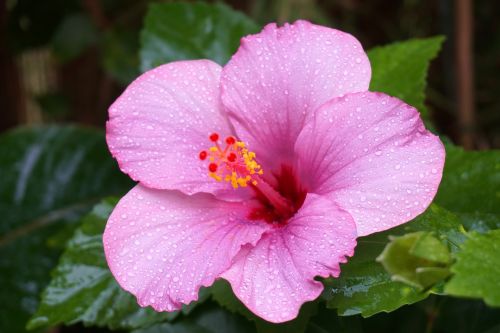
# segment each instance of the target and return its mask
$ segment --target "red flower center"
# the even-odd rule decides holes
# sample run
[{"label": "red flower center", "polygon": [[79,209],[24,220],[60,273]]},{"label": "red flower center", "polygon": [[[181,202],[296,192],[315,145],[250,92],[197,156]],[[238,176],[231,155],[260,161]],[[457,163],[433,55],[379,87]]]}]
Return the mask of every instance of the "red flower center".
[{"label": "red flower center", "polygon": [[249,218],[252,220],[261,220],[278,225],[284,225],[300,208],[303,204],[307,194],[307,190],[302,187],[298,178],[291,167],[286,165],[282,165],[279,172],[274,175],[274,178],[276,182],[273,188],[276,192],[276,194],[283,198],[286,202],[288,207],[285,210],[277,208],[265,194],[261,192],[258,186],[253,186],[254,192],[255,190],[257,205],[250,211]]},{"label": "red flower center", "polygon": [[292,167],[283,164],[279,171],[271,176],[263,176],[264,172],[257,162],[255,153],[248,150],[243,142],[236,141],[235,137],[228,137],[224,140],[226,145],[223,149],[219,143],[219,136],[216,132],[208,137],[215,145],[206,151],[199,152],[199,159],[204,160],[208,159],[209,176],[218,181],[225,181],[230,183],[234,189],[241,187],[250,187],[255,193],[254,204],[249,214],[248,218],[252,220],[261,220],[278,226],[283,225],[297,212],[304,202],[307,192],[301,185],[298,178],[295,174]]}]

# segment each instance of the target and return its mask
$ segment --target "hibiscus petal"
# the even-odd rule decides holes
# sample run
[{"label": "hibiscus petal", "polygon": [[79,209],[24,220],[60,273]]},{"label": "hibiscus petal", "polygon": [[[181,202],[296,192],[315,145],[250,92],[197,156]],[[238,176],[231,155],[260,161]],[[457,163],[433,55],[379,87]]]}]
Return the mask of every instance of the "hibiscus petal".
[{"label": "hibiscus petal", "polygon": [[323,290],[322,283],[314,280],[315,276],[327,277],[331,275],[337,277],[340,273],[339,263],[346,262],[346,256],[352,256],[354,252],[356,234],[355,225],[350,215],[325,198],[310,193],[306,199],[303,206],[291,220],[283,227],[276,228],[264,234],[255,247],[247,246],[235,257],[235,264],[221,276],[229,281],[236,296],[253,312],[268,321],[277,323],[291,320],[296,317],[303,303],[317,298]]},{"label": "hibiscus petal", "polygon": [[441,179],[445,155],[444,148],[439,138],[426,130],[417,110],[398,99],[379,93],[367,92],[347,95],[330,102],[318,110],[314,120],[304,128],[297,141],[296,152],[300,156],[299,169],[306,187],[312,192],[327,195],[353,216],[360,236],[388,229],[411,220],[426,209],[435,195]]},{"label": "hibiscus petal", "polygon": [[208,138],[211,132],[230,133],[226,119],[221,113],[219,84],[221,67],[215,63],[208,60],[174,62],[156,68],[145,73],[127,87],[125,91],[109,109],[109,120],[107,124],[107,140],[110,150],[124,172],[147,187],[163,189],[177,189],[189,194],[202,191],[212,193],[223,185],[216,182],[207,175],[206,164],[199,160],[199,152],[211,145]]},{"label": "hibiscus petal", "polygon": [[122,198],[109,218],[103,237],[104,246],[107,262],[115,278],[122,287],[136,296],[141,306],[151,306],[158,311],[172,311],[197,299],[200,286],[210,286],[218,276],[230,266],[232,259],[244,244],[255,244],[269,226],[265,223],[247,221],[244,216],[248,210],[240,203],[230,203],[218,200],[207,194],[188,196],[176,191],[154,190],[138,185]]},{"label": "hibiscus petal", "polygon": [[361,45],[353,36],[337,30],[315,25],[305,21],[299,21],[278,28],[275,23],[267,25],[261,33],[243,38],[239,49],[229,62],[223,69],[221,80],[222,100],[241,139],[249,143],[249,148],[257,153],[260,161],[282,160],[290,156],[297,136],[301,130],[309,113],[330,99],[350,92],[367,91],[372,73],[369,61]]}]

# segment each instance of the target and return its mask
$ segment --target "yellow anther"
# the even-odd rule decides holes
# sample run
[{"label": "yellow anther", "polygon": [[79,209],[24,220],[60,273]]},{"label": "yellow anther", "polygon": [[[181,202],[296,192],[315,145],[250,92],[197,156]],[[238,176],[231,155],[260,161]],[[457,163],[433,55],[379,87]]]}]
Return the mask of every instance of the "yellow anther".
[{"label": "yellow anther", "polygon": [[222,179],[218,174],[214,173],[209,173],[209,176],[216,180],[217,181],[221,181]]},{"label": "yellow anther", "polygon": [[209,170],[209,176],[217,181],[224,181],[230,183],[235,190],[239,187],[247,187],[249,184],[256,185],[257,181],[254,175],[262,175],[263,173],[261,166],[255,161],[256,154],[248,150],[243,142],[226,139],[227,146],[224,149],[219,146],[218,142],[211,139],[216,145],[208,149],[208,160],[210,161]]}]

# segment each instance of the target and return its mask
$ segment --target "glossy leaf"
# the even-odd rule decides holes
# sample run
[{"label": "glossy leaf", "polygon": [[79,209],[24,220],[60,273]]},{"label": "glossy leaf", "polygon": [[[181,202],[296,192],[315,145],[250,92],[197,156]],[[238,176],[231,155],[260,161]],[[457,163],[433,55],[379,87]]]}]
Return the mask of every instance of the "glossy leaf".
[{"label": "glossy leaf", "polygon": [[[481,213],[484,214],[495,214],[500,215],[500,151],[496,150],[486,151],[465,151],[461,148],[450,145],[446,145],[446,160],[443,177],[435,202],[443,207],[456,212],[471,214]],[[469,215],[469,220],[473,216]]]},{"label": "glossy leaf", "polygon": [[424,119],[428,119],[427,110],[424,104],[427,72],[431,60],[435,58],[439,51],[444,38],[440,36],[422,39],[414,39],[371,49],[368,53],[372,68],[372,79],[370,85],[370,91],[375,91],[384,92],[388,94],[399,98],[418,109]]},{"label": "glossy leaf", "polygon": [[140,308],[134,296],[121,289],[111,274],[105,260],[102,242],[102,235],[107,219],[117,200],[107,200],[95,207],[92,212],[84,218],[81,226],[70,241],[54,272],[52,280],[43,294],[40,307],[28,324],[28,328],[49,327],[62,323],[71,324],[78,322],[82,322],[87,325],[100,326],[107,326],[111,328],[135,328],[149,326],[155,323],[175,318],[178,313],[159,313],[149,308]]},{"label": "glossy leaf", "polygon": [[472,232],[463,245],[461,251],[456,254],[456,263],[450,268],[454,274],[451,279],[445,286],[445,292],[451,295],[466,297],[482,298],[488,305],[500,307],[500,230],[493,230],[483,234]]},{"label": "glossy leaf", "polygon": [[459,244],[463,241],[464,237],[461,231],[461,223],[457,216],[435,205],[431,205],[424,213],[412,221],[399,227],[380,233],[360,238],[353,258],[347,263],[341,266],[341,276],[337,279],[328,279],[324,281],[325,287],[324,298],[327,299],[327,307],[336,309],[340,315],[348,315],[361,314],[364,318],[380,312],[390,312],[406,304],[414,303],[427,297],[429,292],[422,292],[415,288],[398,281],[393,281],[390,275],[376,259],[388,242],[389,236],[403,235],[411,232],[424,231],[432,232],[449,246],[452,251],[456,251]]},{"label": "glossy leaf", "polygon": [[226,63],[239,46],[240,37],[256,32],[260,29],[255,23],[243,14],[233,10],[222,3],[210,4],[200,2],[194,3],[179,3],[150,4],[141,38],[141,49],[140,54],[142,71],[144,71],[165,63],[178,60],[199,59],[210,59],[222,65]]},{"label": "glossy leaf", "polygon": [[123,193],[133,184],[121,174],[107,151],[103,133],[96,130],[73,127],[44,126],[32,128],[20,128],[1,135],[0,140],[0,221],[0,299],[2,306],[0,313],[0,332],[23,332],[26,321],[37,308],[39,294],[49,281],[49,273],[55,264],[68,235],[72,233],[74,223],[103,196]]}]

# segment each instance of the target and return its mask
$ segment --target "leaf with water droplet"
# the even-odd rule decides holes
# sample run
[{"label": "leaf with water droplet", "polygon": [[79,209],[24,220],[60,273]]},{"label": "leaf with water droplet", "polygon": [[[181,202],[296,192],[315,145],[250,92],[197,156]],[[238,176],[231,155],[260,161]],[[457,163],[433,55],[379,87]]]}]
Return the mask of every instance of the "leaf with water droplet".
[{"label": "leaf with water droplet", "polygon": [[[451,252],[459,250],[459,245],[465,238],[462,232],[461,220],[452,213],[435,205],[431,205],[423,214],[407,224],[379,233],[359,238],[354,257],[341,267],[341,276],[337,279],[328,279],[324,281],[325,289],[323,296],[327,301],[327,307],[336,308],[339,315],[351,315],[360,314],[365,318],[380,312],[390,312],[404,305],[414,303],[423,299],[429,295],[429,291],[421,291],[420,289],[392,279],[390,275],[380,263],[376,262],[376,258],[383,250],[389,240],[389,236],[397,236],[420,231],[431,232],[449,248]],[[417,255],[432,257],[417,246],[415,250]],[[425,281],[435,272],[422,271]],[[439,255],[440,260],[446,256]]]},{"label": "leaf with water droplet", "polygon": [[[82,321],[85,325],[106,326],[113,329],[131,329],[149,326],[156,323],[173,319],[177,316],[179,312],[168,313],[164,312],[156,312],[151,308],[140,308],[134,296],[125,291],[117,284],[106,263],[102,242],[102,235],[108,217],[117,201],[116,199],[107,199],[95,207],[93,211],[84,218],[80,227],[73,236],[53,273],[53,278],[43,294],[41,304],[37,311],[28,324],[28,328],[50,327],[61,323],[70,324]],[[201,290],[199,299],[203,300],[207,297],[206,290]],[[184,308],[184,313],[190,313],[195,303]]]},{"label": "leaf with water droplet", "polygon": [[72,126],[40,126],[28,128],[19,128],[0,135],[0,214],[2,218],[0,225],[0,281],[2,285],[0,292],[0,302],[3,306],[0,318],[0,332],[23,332],[26,321],[37,309],[39,294],[50,280],[50,270],[54,267],[66,241],[71,235],[78,220],[101,198],[108,195],[119,195],[126,192],[132,185],[131,181],[120,172],[107,150],[103,133],[97,130]]}]

